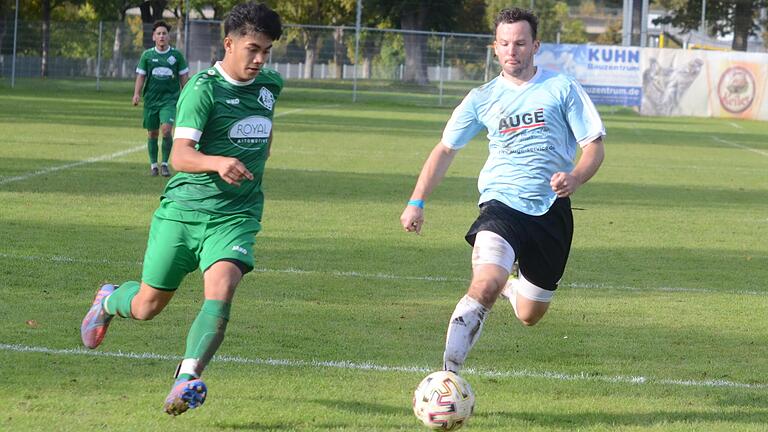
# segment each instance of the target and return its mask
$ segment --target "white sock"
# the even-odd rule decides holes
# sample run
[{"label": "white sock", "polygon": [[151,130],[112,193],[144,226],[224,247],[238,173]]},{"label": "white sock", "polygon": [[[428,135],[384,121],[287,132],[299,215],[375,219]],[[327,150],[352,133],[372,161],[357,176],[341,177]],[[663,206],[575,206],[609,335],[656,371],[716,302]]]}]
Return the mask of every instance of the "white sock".
[{"label": "white sock", "polygon": [[445,349],[444,354],[444,369],[458,373],[462,367],[467,356],[470,350],[478,339],[482,330],[483,323],[489,311],[481,304],[476,300],[466,295],[457,303],[450,320],[447,332]]}]

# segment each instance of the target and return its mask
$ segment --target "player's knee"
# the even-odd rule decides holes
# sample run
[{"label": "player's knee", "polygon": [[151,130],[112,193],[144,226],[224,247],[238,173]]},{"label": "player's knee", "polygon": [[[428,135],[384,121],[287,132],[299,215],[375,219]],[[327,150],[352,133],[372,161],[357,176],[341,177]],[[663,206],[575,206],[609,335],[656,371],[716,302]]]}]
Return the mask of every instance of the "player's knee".
[{"label": "player's knee", "polygon": [[485,307],[489,307],[494,304],[499,292],[504,288],[496,279],[475,278],[471,283],[468,291],[469,295],[475,299]]},{"label": "player's knee", "polygon": [[523,313],[517,315],[518,320],[524,325],[529,327],[534,325],[539,322],[543,315],[544,314],[540,314],[528,313],[527,314]]}]

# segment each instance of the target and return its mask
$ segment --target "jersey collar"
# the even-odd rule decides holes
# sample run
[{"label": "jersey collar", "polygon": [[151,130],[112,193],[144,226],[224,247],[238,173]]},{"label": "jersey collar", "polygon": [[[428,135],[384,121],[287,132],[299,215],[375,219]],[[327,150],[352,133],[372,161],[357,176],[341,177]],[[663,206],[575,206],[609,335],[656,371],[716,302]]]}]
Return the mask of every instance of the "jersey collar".
[{"label": "jersey collar", "polygon": [[532,77],[527,81],[521,84],[516,84],[511,81],[503,76],[503,70],[499,75],[499,79],[506,85],[514,89],[521,89],[526,87],[530,85],[538,80],[542,72],[542,68],[537,65],[536,71]]},{"label": "jersey collar", "polygon": [[236,80],[229,75],[225,71],[221,65],[221,61],[217,61],[214,66],[224,79],[229,83],[233,85],[240,86],[245,86],[249,85],[255,81],[255,77],[247,81],[240,81]]},{"label": "jersey collar", "polygon": [[171,48],[170,44],[165,51],[161,51],[157,49],[157,47],[152,48],[156,51],[156,53],[160,54],[164,54],[168,53],[171,49]]}]

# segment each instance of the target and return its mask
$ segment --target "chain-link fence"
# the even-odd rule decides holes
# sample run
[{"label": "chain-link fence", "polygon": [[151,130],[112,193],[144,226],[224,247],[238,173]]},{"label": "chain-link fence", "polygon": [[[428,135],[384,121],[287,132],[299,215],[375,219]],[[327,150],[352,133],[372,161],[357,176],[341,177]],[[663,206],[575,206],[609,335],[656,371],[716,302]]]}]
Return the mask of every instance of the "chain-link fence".
[{"label": "chain-link fence", "polygon": [[[342,26],[338,27],[299,25],[286,25],[283,37],[274,44],[268,66],[279,71],[286,80],[335,80],[337,85],[356,89],[356,83],[417,83],[413,90],[442,95],[447,83],[464,83],[466,88],[488,79],[498,71],[490,46],[491,35],[419,32],[385,29],[361,28],[359,34],[354,27]],[[100,79],[134,79],[137,61],[145,47],[152,46],[150,29],[132,16],[124,22],[109,22],[51,23],[47,55],[43,55],[42,22],[19,21],[16,35],[6,26],[0,37],[0,76],[7,78],[47,77],[52,78],[93,78],[97,86]],[[182,22],[171,21],[171,44],[186,55],[192,74],[207,67],[223,57],[222,37],[222,22],[202,20],[190,21],[186,30]]]}]

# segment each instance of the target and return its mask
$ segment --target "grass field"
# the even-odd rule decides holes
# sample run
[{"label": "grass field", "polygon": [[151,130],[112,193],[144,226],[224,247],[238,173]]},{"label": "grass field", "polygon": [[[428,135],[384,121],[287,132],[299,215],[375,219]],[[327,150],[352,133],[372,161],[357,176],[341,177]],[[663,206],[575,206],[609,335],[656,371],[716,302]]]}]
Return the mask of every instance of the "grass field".
[{"label": "grass field", "polygon": [[[410,409],[412,390],[427,372],[440,366],[447,319],[468,283],[470,250],[461,238],[476,214],[476,177],[487,151],[482,135],[458,155],[449,175],[428,202],[423,236],[405,235],[397,220],[422,164],[458,99],[452,94],[441,108],[433,96],[364,91],[361,103],[352,104],[348,92],[288,86],[278,105],[273,152],[265,177],[266,207],[262,231],[257,238],[257,268],[239,287],[227,336],[217,358],[205,372],[210,395],[204,407],[173,419],[161,410],[187,331],[201,304],[201,276],[190,274],[168,308],[152,322],[115,321],[104,344],[93,352],[80,349],[78,325],[101,281],[121,282],[139,277],[150,217],[165,179],[148,177],[140,109],[130,106],[131,83],[107,83],[97,94],[91,82],[21,81],[15,90],[0,84],[0,431],[81,430],[170,431],[360,431],[421,430]],[[475,390],[478,405],[467,431],[768,431],[768,124],[735,120],[640,117],[626,109],[605,110],[607,158],[599,174],[573,197],[576,231],[569,267],[547,317],[533,328],[518,324],[508,304],[498,303],[469,359],[466,375]]]}]

